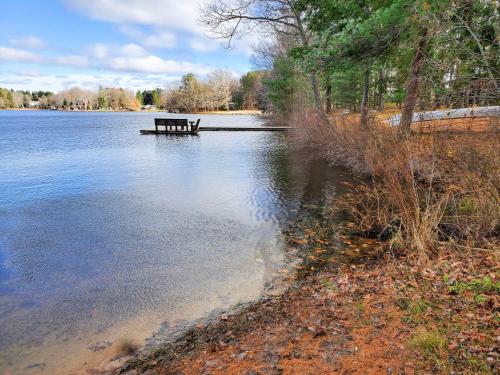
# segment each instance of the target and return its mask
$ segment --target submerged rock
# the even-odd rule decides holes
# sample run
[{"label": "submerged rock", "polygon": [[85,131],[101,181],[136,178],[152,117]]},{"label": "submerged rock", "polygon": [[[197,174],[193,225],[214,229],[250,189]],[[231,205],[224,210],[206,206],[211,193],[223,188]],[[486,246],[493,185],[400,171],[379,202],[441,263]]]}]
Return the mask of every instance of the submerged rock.
[{"label": "submerged rock", "polygon": [[88,349],[93,351],[96,352],[101,351],[111,346],[112,344],[112,342],[106,341],[99,341],[101,342],[97,342],[89,346],[88,345]]}]

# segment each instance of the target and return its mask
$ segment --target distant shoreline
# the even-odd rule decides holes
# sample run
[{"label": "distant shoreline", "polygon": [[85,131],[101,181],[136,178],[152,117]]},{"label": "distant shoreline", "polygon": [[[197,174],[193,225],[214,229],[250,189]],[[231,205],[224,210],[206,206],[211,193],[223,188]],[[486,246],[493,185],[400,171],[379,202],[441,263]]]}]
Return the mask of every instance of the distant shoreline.
[{"label": "distant shoreline", "polygon": [[[159,110],[139,110],[135,111],[127,110],[102,110],[98,109],[94,110],[76,110],[78,111],[70,110],[62,110],[58,109],[54,110],[47,109],[31,108],[3,108],[5,109],[0,109],[0,111],[45,111],[68,112],[138,112],[161,113],[172,113]],[[263,112],[260,110],[232,110],[228,111],[215,111],[184,113],[186,114],[209,115],[262,115]],[[177,114],[185,114],[183,113],[174,113]]]},{"label": "distant shoreline", "polygon": [[193,112],[193,114],[204,114],[211,115],[209,114],[220,115],[246,114],[253,115],[261,115],[264,113],[260,110],[234,110],[230,111],[219,111],[197,112]]}]

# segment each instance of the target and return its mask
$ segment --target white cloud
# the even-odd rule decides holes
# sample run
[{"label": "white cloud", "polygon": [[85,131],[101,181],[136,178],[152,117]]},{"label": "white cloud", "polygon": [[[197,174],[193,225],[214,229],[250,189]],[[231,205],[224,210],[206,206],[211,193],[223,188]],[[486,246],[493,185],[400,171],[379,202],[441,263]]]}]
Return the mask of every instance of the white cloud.
[{"label": "white cloud", "polygon": [[125,1],[121,0],[96,0],[92,1],[84,0],[64,0],[66,6],[95,19],[102,20],[119,24],[135,24],[161,26],[168,27],[169,29],[188,30],[195,33],[201,32],[198,22],[200,0],[132,0]]},{"label": "white cloud", "polygon": [[192,38],[189,42],[189,44],[190,48],[196,51],[206,53],[208,52],[212,52],[216,50],[220,47],[219,43],[214,40],[213,40],[206,38],[198,37],[196,38]]},{"label": "white cloud", "polygon": [[45,47],[45,43],[39,38],[35,36],[30,35],[25,37],[13,38],[9,39],[9,43],[13,45],[25,48],[43,48]]},{"label": "white cloud", "polygon": [[127,57],[141,57],[147,55],[146,51],[140,46],[136,44],[131,43],[121,47],[121,54],[122,54]]},{"label": "white cloud", "polygon": [[134,43],[126,44],[122,46],[112,46],[102,43],[97,43],[87,49],[90,58],[99,60],[103,60],[107,58],[115,56],[138,57],[148,55],[144,48]]},{"label": "white cloud", "polygon": [[55,92],[75,86],[81,87],[94,90],[100,85],[107,87],[117,86],[133,90],[144,89],[152,89],[158,87],[165,87],[169,86],[174,82],[179,82],[180,76],[154,75],[140,73],[136,74],[112,73],[100,74],[97,80],[95,74],[82,74],[76,73],[74,74],[68,74],[63,76],[47,74],[29,78],[13,77],[9,75],[0,76],[0,85],[19,90],[49,90]]},{"label": "white cloud", "polygon": [[125,35],[131,38],[136,39],[142,39],[144,36],[144,32],[139,27],[133,26],[126,24],[118,26],[118,30]]},{"label": "white cloud", "polygon": [[144,43],[147,47],[160,48],[173,48],[176,44],[176,38],[173,33],[165,32],[161,32],[157,34],[150,35],[144,38]]},{"label": "white cloud", "polygon": [[18,75],[24,77],[39,77],[40,75],[40,74],[37,70],[31,69],[26,69],[24,70],[20,70],[22,71],[18,72]]},{"label": "white cloud", "polygon": [[120,25],[117,29],[122,33],[128,37],[132,39],[137,43],[150,48],[167,49],[171,48],[176,47],[177,43],[177,38],[175,33],[169,31],[164,29],[160,29],[154,28],[152,32],[147,33],[141,28],[136,26],[126,25]]},{"label": "white cloud", "polygon": [[[88,17],[95,19],[114,23],[121,32],[143,46],[154,48],[171,48],[177,45],[176,40],[179,35],[188,39],[186,46],[195,51],[207,53],[218,49],[216,41],[208,40],[205,35],[205,29],[199,22],[201,5],[209,0],[124,0],[63,0],[67,7]],[[263,36],[258,33],[246,33],[232,43],[232,49],[235,53],[250,56],[252,52],[252,45],[256,44],[256,39]]]},{"label": "white cloud", "polygon": [[18,85],[22,88],[32,83],[32,79],[31,78],[11,77],[13,78],[8,78],[0,80],[0,84],[3,86],[7,86],[10,88],[14,86],[14,88]]},{"label": "white cloud", "polygon": [[0,46],[0,60],[10,61],[27,62],[38,62],[42,60],[41,56],[25,50],[21,49],[17,49],[8,47],[4,47]]},{"label": "white cloud", "polygon": [[133,39],[139,43],[144,45],[147,47],[168,49],[176,46],[177,39],[174,33],[164,30],[156,30],[153,34],[147,35],[142,29],[138,27],[127,25],[122,25],[117,29],[125,35]]},{"label": "white cloud", "polygon": [[253,47],[258,45],[263,38],[259,33],[246,33],[239,38],[233,41],[231,45],[231,49],[237,52],[247,56],[251,56],[254,52]]},{"label": "white cloud", "polygon": [[[110,46],[102,43],[98,43],[88,49],[89,55],[85,61],[90,67],[111,70],[159,74],[172,73],[182,73],[193,72],[199,74],[204,74],[212,69],[207,66],[186,61],[176,61],[149,54],[144,48],[137,44],[131,43],[121,46]],[[63,61],[55,61],[60,64]],[[74,65],[79,62],[77,59]],[[69,62],[65,61],[67,66]]]},{"label": "white cloud", "polygon": [[207,74],[211,69],[205,66],[188,62],[170,60],[166,60],[157,56],[149,55],[151,56],[139,57],[117,57],[106,60],[107,67],[114,70],[120,70],[132,72],[143,72],[159,74],[168,73],[183,73],[192,72],[198,74]]},{"label": "white cloud", "polygon": [[88,58],[86,56],[78,55],[68,55],[66,56],[60,56],[53,59],[53,62],[58,65],[71,66],[71,67],[82,68],[87,67],[89,64]]},{"label": "white cloud", "polygon": [[[83,50],[83,54],[75,55],[47,56],[43,58],[28,51],[6,47],[0,47],[0,60],[6,60],[20,62],[38,62],[46,66],[63,66],[78,69],[89,69],[108,73],[115,72],[123,72],[127,74],[133,74],[137,73],[155,75],[155,82],[160,79],[159,75],[171,75],[177,77],[190,72],[200,75],[205,75],[215,69],[206,65],[183,60],[168,59],[147,52],[144,48],[137,44],[131,43],[120,46],[98,43]],[[41,76],[37,71],[28,69],[17,72],[17,78],[37,78]],[[58,77],[51,76],[64,86],[73,79],[59,75]],[[88,86],[90,81],[87,75],[87,79],[78,81]],[[99,79],[95,81],[102,84]],[[13,78],[7,76],[4,78]]]},{"label": "white cloud", "polygon": [[76,68],[86,68],[113,71],[136,72],[158,74],[184,74],[190,72],[202,75],[214,70],[207,66],[186,61],[178,61],[164,58],[150,54],[142,47],[133,43],[126,44],[122,46],[107,45],[103,43],[98,43],[86,49],[85,55],[72,55],[58,56],[46,60],[47,64],[52,65],[58,65]]},{"label": "white cloud", "polygon": [[90,52],[92,56],[96,58],[101,59],[105,58],[108,54],[109,50],[108,46],[102,43],[96,43],[91,49],[90,47]]}]

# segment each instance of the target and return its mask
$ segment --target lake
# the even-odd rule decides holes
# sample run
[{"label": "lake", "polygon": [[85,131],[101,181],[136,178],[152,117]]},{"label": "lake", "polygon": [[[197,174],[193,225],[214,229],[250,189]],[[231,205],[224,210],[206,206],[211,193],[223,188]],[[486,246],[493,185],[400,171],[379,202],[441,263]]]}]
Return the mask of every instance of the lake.
[{"label": "lake", "polygon": [[[338,190],[342,173],[290,149],[286,134],[277,132],[204,132],[196,136],[167,136],[139,135],[140,128],[153,128],[153,119],[167,114],[37,111],[0,111],[0,374],[83,373],[88,369],[106,367],[122,341],[140,345],[161,327],[168,331],[220,309],[257,298],[285,264],[284,245],[281,231],[303,205],[330,199]],[[245,115],[189,115],[189,119],[200,117],[202,126],[257,126],[263,122],[257,117]]]}]

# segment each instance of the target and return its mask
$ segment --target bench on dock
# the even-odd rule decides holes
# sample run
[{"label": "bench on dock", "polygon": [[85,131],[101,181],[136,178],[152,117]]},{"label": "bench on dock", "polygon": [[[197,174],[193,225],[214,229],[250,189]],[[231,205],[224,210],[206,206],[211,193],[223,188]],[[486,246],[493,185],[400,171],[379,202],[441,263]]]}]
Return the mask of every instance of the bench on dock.
[{"label": "bench on dock", "polygon": [[140,134],[153,134],[160,135],[158,134],[178,135],[197,134],[201,131],[246,131],[244,132],[253,131],[286,131],[296,129],[293,127],[281,126],[255,126],[251,127],[245,126],[215,126],[203,127],[199,126],[200,122],[200,118],[196,121],[189,121],[186,119],[167,119],[155,118],[155,129],[146,129],[140,130]]},{"label": "bench on dock", "polygon": [[156,133],[162,132],[158,127],[164,127],[164,133],[190,134],[195,134],[199,131],[199,127],[200,119],[196,121],[188,121],[188,119],[168,118],[155,118],[155,129]]}]

